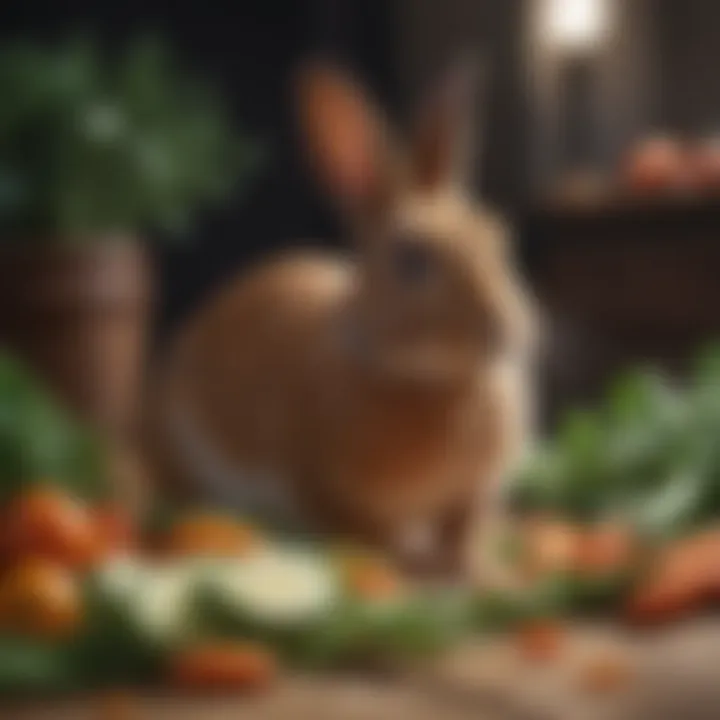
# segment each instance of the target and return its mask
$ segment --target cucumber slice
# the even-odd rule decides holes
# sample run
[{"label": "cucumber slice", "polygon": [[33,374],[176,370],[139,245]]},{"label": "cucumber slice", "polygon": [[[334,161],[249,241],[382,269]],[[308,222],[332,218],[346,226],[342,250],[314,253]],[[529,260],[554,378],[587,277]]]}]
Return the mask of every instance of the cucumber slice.
[{"label": "cucumber slice", "polygon": [[321,555],[289,548],[273,548],[260,551],[241,561],[217,566],[205,574],[205,595],[221,608],[225,615],[236,619],[239,624],[263,626],[279,629],[295,627],[312,622],[326,613],[338,602],[341,595],[339,577],[329,561]]},{"label": "cucumber slice", "polygon": [[157,569],[146,580],[135,599],[130,599],[131,619],[135,622],[138,629],[147,639],[161,645],[166,645],[193,636],[197,631],[197,624],[194,612],[194,596],[198,572],[196,568],[181,566]]},{"label": "cucumber slice", "polygon": [[134,595],[142,585],[148,574],[148,569],[141,563],[131,558],[118,558],[99,569],[94,578],[98,591],[111,598],[126,598]]},{"label": "cucumber slice", "polygon": [[206,570],[205,565],[196,561],[175,563],[161,566],[147,565],[129,560],[122,560],[113,563],[99,573],[96,579],[96,591],[101,603],[108,611],[106,617],[115,619],[126,631],[146,644],[162,648],[192,637],[198,632],[198,620],[195,605],[196,591]]}]

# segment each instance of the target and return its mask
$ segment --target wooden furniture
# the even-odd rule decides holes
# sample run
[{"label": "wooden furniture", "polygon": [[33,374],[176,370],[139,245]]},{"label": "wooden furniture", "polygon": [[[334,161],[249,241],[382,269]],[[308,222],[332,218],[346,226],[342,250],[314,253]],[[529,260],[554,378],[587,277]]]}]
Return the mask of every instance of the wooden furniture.
[{"label": "wooden furniture", "polygon": [[[209,700],[167,696],[102,696],[58,702],[23,705],[3,703],[0,715],[4,720],[305,720],[405,720],[436,720],[569,720],[716,720],[720,703],[720,623],[710,620],[636,637],[611,628],[580,628],[568,632],[555,659],[533,663],[522,655],[511,638],[490,639],[458,650],[433,667],[400,677],[382,679],[354,676],[286,678],[272,693],[253,699],[218,698]],[[613,680],[603,669],[614,663],[621,671]]]},{"label": "wooden furniture", "polygon": [[720,200],[668,199],[664,201],[610,201],[539,208],[528,215],[525,227],[525,244],[529,273],[535,291],[551,321],[550,346],[553,371],[546,376],[552,407],[594,396],[616,370],[636,362],[657,362],[673,371],[682,369],[698,348],[713,338],[720,338]]}]

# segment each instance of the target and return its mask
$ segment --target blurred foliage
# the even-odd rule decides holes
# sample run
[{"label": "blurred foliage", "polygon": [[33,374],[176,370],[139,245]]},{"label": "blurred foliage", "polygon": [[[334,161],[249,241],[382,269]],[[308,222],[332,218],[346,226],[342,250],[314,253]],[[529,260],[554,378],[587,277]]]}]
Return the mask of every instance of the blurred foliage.
[{"label": "blurred foliage", "polygon": [[71,662],[72,656],[65,645],[51,644],[19,636],[3,635],[0,639],[0,693],[4,698],[18,696],[39,698],[47,695],[67,692],[75,689],[76,677],[75,668]]},{"label": "blurred foliage", "polygon": [[720,346],[713,346],[700,353],[687,385],[680,389],[655,370],[635,370],[621,377],[612,385],[601,407],[591,411],[573,411],[568,414],[553,437],[540,445],[530,456],[517,477],[511,492],[516,504],[525,509],[551,511],[584,521],[608,516],[626,520],[645,533],[661,537],[673,536],[720,517]]},{"label": "blurred foliage", "polygon": [[0,502],[5,501],[25,488],[40,483],[55,483],[80,496],[90,499],[102,497],[107,491],[105,457],[101,443],[90,430],[76,422],[50,397],[36,378],[23,366],[10,356],[0,353]]},{"label": "blurred foliage", "polygon": [[255,165],[258,149],[237,134],[221,97],[206,83],[195,80],[175,65],[163,43],[151,37],[138,40],[111,62],[91,39],[80,35],[53,48],[20,42],[0,48],[0,223],[5,238],[92,237],[101,234],[131,232],[147,226],[173,232],[185,228],[191,212],[200,205],[223,198]]}]

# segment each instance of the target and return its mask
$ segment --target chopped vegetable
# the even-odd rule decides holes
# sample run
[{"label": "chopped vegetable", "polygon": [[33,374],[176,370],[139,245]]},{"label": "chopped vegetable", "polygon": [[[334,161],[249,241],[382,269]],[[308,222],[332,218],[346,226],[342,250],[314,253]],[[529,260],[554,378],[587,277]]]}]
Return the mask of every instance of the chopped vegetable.
[{"label": "chopped vegetable", "polygon": [[526,523],[521,530],[523,552],[520,559],[531,576],[539,576],[550,573],[563,572],[572,570],[576,567],[579,554],[580,532],[577,526],[567,521],[535,519]]},{"label": "chopped vegetable", "polygon": [[142,642],[151,647],[162,648],[173,646],[193,636],[196,632],[197,620],[195,610],[195,597],[200,580],[205,568],[197,563],[179,563],[158,565],[137,563],[129,560],[119,560],[105,568],[96,578],[96,584],[101,598],[112,610],[114,615],[127,626],[127,631],[133,634]]},{"label": "chopped vegetable", "polygon": [[97,587],[102,594],[114,598],[127,599],[140,590],[142,584],[147,578],[149,574],[149,568],[141,560],[128,557],[122,557],[107,562],[96,571],[94,578]]},{"label": "chopped vegetable", "polygon": [[564,639],[564,630],[557,622],[541,621],[521,626],[517,632],[517,639],[520,651],[525,659],[534,662],[543,662],[555,660],[561,652]]},{"label": "chopped vegetable", "polygon": [[259,539],[256,531],[248,525],[227,516],[208,514],[183,518],[172,525],[163,545],[165,550],[172,556],[178,557],[191,556],[242,557],[256,548]]},{"label": "chopped vegetable", "polygon": [[73,664],[71,655],[65,647],[57,643],[49,643],[39,639],[23,637],[14,634],[0,635],[0,693],[4,700],[9,696],[22,696],[36,699],[51,693],[66,692],[77,688],[80,679]]},{"label": "chopped vegetable", "polygon": [[169,659],[167,675],[169,682],[177,689],[199,692],[255,692],[266,689],[276,677],[278,672],[277,663],[271,651],[267,647],[246,643],[223,643],[218,642],[202,644],[183,649]]},{"label": "chopped vegetable", "polygon": [[618,573],[628,568],[634,563],[636,555],[636,542],[632,533],[628,528],[621,525],[609,523],[604,523],[597,526],[588,528],[581,538],[576,559],[578,571],[583,574],[597,576],[609,573]]},{"label": "chopped vegetable", "polygon": [[111,558],[116,555],[128,553],[137,550],[138,542],[138,530],[134,521],[129,512],[120,505],[105,504],[92,509],[92,514],[98,546],[98,553],[104,559]]},{"label": "chopped vegetable", "polygon": [[[639,555],[633,533],[620,524],[604,523],[591,525],[536,518],[522,524],[518,532],[521,550],[518,559],[525,571],[529,600],[536,596],[546,604],[551,602],[553,615],[575,613],[585,614],[602,609],[609,610],[624,593],[636,574]],[[529,608],[526,598],[523,605]]]},{"label": "chopped vegetable", "polygon": [[83,619],[82,595],[74,575],[62,566],[47,560],[34,558],[21,562],[6,573],[0,581],[0,625],[7,631],[43,638],[67,637],[79,629]]},{"label": "chopped vegetable", "polygon": [[38,486],[18,496],[5,510],[4,551],[5,561],[11,563],[20,558],[31,556],[48,558],[73,568],[86,568],[98,559],[100,546],[96,523],[86,506],[54,487]]},{"label": "chopped vegetable", "polygon": [[329,561],[318,554],[283,547],[272,548],[268,547],[250,555],[239,562],[225,565],[221,564],[206,576],[207,593],[212,596],[227,617],[236,621],[237,625],[273,626],[279,628],[312,622],[325,613],[338,601],[340,589],[337,574]]},{"label": "chopped vegetable", "polygon": [[628,600],[626,610],[627,617],[634,622],[644,624],[656,624],[676,619],[702,607],[717,596],[720,574],[720,531],[712,530],[697,534],[669,545],[660,552],[647,575],[638,585]]},{"label": "chopped vegetable", "polygon": [[384,600],[396,598],[407,591],[407,585],[397,570],[386,560],[360,553],[347,553],[338,558],[338,562],[343,580],[349,594],[358,598],[368,600]]}]

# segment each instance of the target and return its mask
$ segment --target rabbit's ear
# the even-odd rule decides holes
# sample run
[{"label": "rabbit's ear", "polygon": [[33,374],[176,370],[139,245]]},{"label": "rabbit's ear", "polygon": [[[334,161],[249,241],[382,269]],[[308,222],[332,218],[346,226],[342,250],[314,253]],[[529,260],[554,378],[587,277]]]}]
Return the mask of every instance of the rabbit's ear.
[{"label": "rabbit's ear", "polygon": [[341,202],[345,209],[355,212],[367,212],[375,208],[390,194],[394,173],[392,166],[389,135],[386,123],[382,115],[369,101],[356,82],[340,70],[328,64],[306,64],[297,75],[296,84],[299,118],[310,162],[327,191]]},{"label": "rabbit's ear", "polygon": [[447,183],[467,183],[470,179],[476,154],[475,133],[475,107],[482,76],[479,60],[475,56],[467,55],[458,60],[444,75],[421,107],[417,117],[410,149],[412,178],[415,184],[424,189],[432,189]]}]

